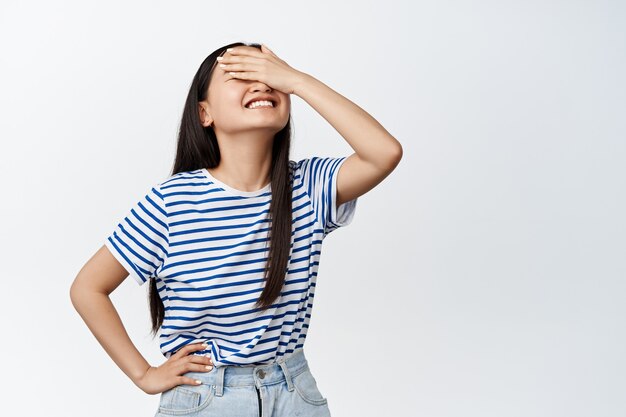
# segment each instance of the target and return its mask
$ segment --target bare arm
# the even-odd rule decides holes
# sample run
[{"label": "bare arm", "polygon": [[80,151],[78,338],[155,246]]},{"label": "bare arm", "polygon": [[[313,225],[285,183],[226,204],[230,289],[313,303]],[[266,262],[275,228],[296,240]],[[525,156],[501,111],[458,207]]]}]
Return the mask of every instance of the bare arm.
[{"label": "bare arm", "polygon": [[361,160],[381,170],[392,170],[398,162],[402,155],[402,146],[379,122],[363,109],[353,102],[314,77],[305,73],[301,73],[293,93],[305,101],[329,123],[346,141],[355,152]]},{"label": "bare arm", "polygon": [[96,253],[83,267],[74,281],[70,289],[70,297],[73,305],[90,330],[107,353],[118,366],[137,386],[141,377],[145,375],[150,365],[133,344],[121,321],[120,317],[108,295],[129,275],[104,245]]},{"label": "bare arm", "polygon": [[305,101],[316,111],[341,135],[354,151],[352,155],[348,156],[337,173],[337,208],[344,202],[352,200],[370,191],[394,170],[402,158],[403,149],[399,141],[388,132],[381,124],[362,108],[311,75],[293,68],[271,51],[265,44],[260,51],[256,48],[248,46],[239,46],[229,49],[222,59],[222,68],[232,76],[240,79],[258,80],[288,94],[295,94]]},{"label": "bare arm", "polygon": [[402,145],[375,119],[368,113],[356,104],[312,76],[303,72],[293,92],[312,106],[346,141],[354,151],[339,169],[337,181],[337,207],[366,193],[372,189],[391,173],[399,163],[403,153]]}]

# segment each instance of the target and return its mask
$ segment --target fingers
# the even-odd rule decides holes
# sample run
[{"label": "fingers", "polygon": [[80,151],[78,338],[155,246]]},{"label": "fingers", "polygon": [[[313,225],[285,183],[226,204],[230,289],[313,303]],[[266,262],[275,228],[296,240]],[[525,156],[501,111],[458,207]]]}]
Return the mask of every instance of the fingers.
[{"label": "fingers", "polygon": [[245,46],[239,46],[231,48],[229,52],[228,49],[224,54],[228,53],[232,56],[240,55],[241,56],[249,56],[259,58],[263,58],[264,54],[268,54],[278,59],[279,59],[277,55],[272,51],[264,44],[261,44],[261,50],[255,47]]},{"label": "fingers", "polygon": [[182,347],[172,355],[168,359],[165,363],[158,367],[151,367],[150,369],[142,379],[142,389],[148,393],[164,392],[164,389],[168,389],[180,385],[199,385],[203,382],[195,379],[184,374],[191,372],[203,373],[212,371],[214,367],[211,357],[193,354],[195,352],[207,349],[209,345],[202,342],[188,344]]},{"label": "fingers", "polygon": [[204,343],[200,342],[201,343],[197,343],[189,344],[185,346],[180,349],[173,355],[171,355],[177,359],[188,355],[193,352],[203,350],[209,347],[208,346],[208,345]]},{"label": "fingers", "polygon": [[193,355],[189,355],[185,358],[188,362],[195,363],[205,366],[203,365],[213,365],[211,358],[207,356]]},{"label": "fingers", "polygon": [[200,360],[190,357],[185,359],[175,367],[177,376],[183,376],[190,372],[196,372],[201,373],[210,372],[213,368],[213,364],[207,360],[205,360],[209,358],[200,358]]},{"label": "fingers", "polygon": [[204,360],[200,361],[193,360],[195,361],[193,361],[188,362],[185,366],[185,373],[188,372],[208,372],[212,370],[213,368],[213,364],[209,361]]},{"label": "fingers", "polygon": [[238,55],[244,55],[251,56],[259,58],[263,58],[263,54],[258,48],[247,46],[238,46],[230,48],[223,55],[229,54],[233,56]]},{"label": "fingers", "polygon": [[[182,358],[177,367],[178,380],[185,379],[189,381],[196,381],[194,379],[184,376],[189,372],[209,372],[213,369],[213,365],[209,357],[203,356],[193,355],[189,355],[186,357]],[[190,384],[197,385],[193,382]],[[190,382],[184,382],[189,384]]]},{"label": "fingers", "polygon": [[189,385],[193,385],[196,386],[201,384],[202,382],[201,380],[197,380],[193,378],[183,376],[179,376],[177,381],[177,385],[185,384]]}]

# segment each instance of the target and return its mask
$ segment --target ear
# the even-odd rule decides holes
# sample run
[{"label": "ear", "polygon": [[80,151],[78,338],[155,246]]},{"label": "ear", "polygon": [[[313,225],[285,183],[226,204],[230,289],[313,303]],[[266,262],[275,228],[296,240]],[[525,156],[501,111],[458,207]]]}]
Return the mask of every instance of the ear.
[{"label": "ear", "polygon": [[198,104],[199,116],[203,127],[208,127],[212,125],[213,124],[213,120],[205,107],[200,103]]}]

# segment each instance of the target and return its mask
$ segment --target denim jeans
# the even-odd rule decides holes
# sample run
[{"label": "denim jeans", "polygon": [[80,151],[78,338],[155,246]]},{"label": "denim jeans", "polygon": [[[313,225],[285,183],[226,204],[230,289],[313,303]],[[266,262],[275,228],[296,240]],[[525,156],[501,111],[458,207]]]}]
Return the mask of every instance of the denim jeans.
[{"label": "denim jeans", "polygon": [[173,416],[214,417],[330,417],[328,401],[319,390],[315,379],[310,370],[302,346],[292,352],[278,358],[274,364],[237,366],[228,365],[217,367],[208,372],[188,372],[183,375],[203,381],[201,385],[179,385],[162,393],[156,417]]}]

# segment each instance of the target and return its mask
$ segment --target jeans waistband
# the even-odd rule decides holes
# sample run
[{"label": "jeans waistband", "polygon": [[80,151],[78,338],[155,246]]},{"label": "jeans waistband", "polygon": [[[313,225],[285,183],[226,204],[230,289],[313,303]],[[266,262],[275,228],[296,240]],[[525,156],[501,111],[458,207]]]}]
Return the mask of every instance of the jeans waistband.
[{"label": "jeans waistband", "polygon": [[279,358],[273,363],[250,366],[228,365],[216,366],[209,372],[190,372],[184,375],[201,380],[203,384],[208,384],[215,385],[215,395],[222,396],[224,386],[230,387],[255,386],[259,388],[263,385],[271,385],[279,382],[286,381],[289,392],[294,390],[293,383],[291,378],[308,369],[308,362],[304,353],[303,346],[291,352],[284,355]]}]

